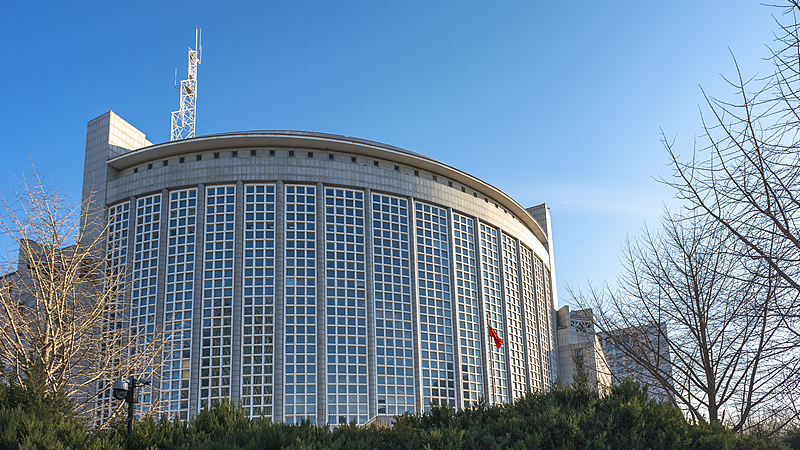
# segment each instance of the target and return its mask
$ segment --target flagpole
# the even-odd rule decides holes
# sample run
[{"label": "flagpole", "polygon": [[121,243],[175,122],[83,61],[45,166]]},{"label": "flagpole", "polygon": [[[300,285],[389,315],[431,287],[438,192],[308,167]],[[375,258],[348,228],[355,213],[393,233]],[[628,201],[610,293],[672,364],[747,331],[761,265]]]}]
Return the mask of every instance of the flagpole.
[{"label": "flagpole", "polygon": [[[489,369],[490,387],[490,405],[494,405],[496,403],[496,399],[494,387],[495,380],[494,379],[493,353],[492,348],[493,342],[486,342],[490,344],[488,348],[489,356]],[[493,329],[489,321],[489,317],[487,315],[486,319],[486,323],[489,330]]]}]

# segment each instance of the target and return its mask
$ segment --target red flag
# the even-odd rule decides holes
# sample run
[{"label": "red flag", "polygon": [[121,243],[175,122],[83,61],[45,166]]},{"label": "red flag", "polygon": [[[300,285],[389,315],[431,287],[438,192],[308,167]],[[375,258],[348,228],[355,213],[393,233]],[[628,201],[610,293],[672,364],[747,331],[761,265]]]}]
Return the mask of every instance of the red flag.
[{"label": "red flag", "polygon": [[495,344],[498,349],[502,346],[503,341],[502,340],[497,333],[489,323],[489,334],[494,340]]}]

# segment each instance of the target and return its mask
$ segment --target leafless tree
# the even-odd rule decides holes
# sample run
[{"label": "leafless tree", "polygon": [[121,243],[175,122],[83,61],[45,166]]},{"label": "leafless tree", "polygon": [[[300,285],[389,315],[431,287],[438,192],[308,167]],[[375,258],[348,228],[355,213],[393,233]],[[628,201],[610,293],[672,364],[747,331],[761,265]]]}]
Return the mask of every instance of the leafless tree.
[{"label": "leafless tree", "polygon": [[[726,423],[739,432],[768,423],[779,425],[797,417],[798,375],[797,353],[800,346],[800,119],[800,0],[789,0],[778,8],[777,31],[770,55],[774,70],[765,76],[746,77],[734,57],[735,76],[727,80],[735,94],[732,101],[703,94],[706,106],[701,113],[704,134],[689,157],[682,157],[673,141],[663,139],[672,160],[675,176],[667,181],[687,208],[679,217],[666,215],[663,233],[649,233],[628,243],[625,254],[626,273],[621,277],[619,292],[606,287],[574,294],[597,308],[598,327],[614,341],[614,346],[644,378],[660,384],[692,418]],[[663,344],[669,349],[671,374],[657,367]]]},{"label": "leafless tree", "polygon": [[105,218],[96,215],[95,223],[70,201],[67,193],[45,182],[38,174],[24,180],[11,196],[0,199],[0,232],[11,247],[18,248],[18,255],[8,251],[4,277],[0,281],[0,358],[9,381],[21,383],[30,376],[42,377],[48,394],[62,393],[73,399],[80,411],[89,413],[98,406],[97,397],[111,381],[133,373],[143,373],[155,367],[160,351],[159,339],[142,340],[129,336],[122,300],[128,287],[123,270],[111,270],[106,264],[106,233],[88,235],[86,229],[106,229]]},{"label": "leafless tree", "polygon": [[800,109],[800,29],[798,25],[799,1],[790,0],[779,9],[783,14],[776,20],[779,30],[771,50],[774,71],[766,77],[745,77],[735,59],[735,77],[727,80],[735,93],[733,102],[703,94],[707,107],[701,112],[704,134],[690,157],[682,158],[673,141],[663,140],[672,160],[676,177],[666,182],[676,188],[679,198],[688,202],[692,214],[708,215],[739,243],[737,249],[741,258],[757,268],[767,265],[769,269],[761,272],[776,276],[778,281],[772,288],[776,297],[775,310],[783,315],[782,330],[794,335],[800,345],[800,221]]},{"label": "leafless tree", "polygon": [[661,232],[646,231],[641,238],[629,240],[624,249],[623,265],[626,271],[619,277],[617,289],[608,286],[570,293],[580,305],[594,309],[595,326],[605,341],[611,372],[622,369],[633,377],[664,393],[694,421],[724,423],[739,432],[776,416],[770,413],[783,401],[785,392],[797,381],[797,348],[788,342],[780,326],[783,317],[773,312],[777,285],[769,281],[778,279],[769,275],[770,265],[757,268],[738,257],[740,243],[715,221],[707,216],[675,217],[666,213]]}]

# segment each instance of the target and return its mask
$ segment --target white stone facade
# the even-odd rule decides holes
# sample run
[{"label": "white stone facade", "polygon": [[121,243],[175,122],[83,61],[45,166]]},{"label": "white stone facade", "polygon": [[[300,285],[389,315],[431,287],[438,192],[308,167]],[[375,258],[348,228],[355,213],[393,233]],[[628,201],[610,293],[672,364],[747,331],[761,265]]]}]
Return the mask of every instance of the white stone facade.
[{"label": "white stone facade", "polygon": [[[251,417],[264,416],[276,422],[365,423],[374,416],[424,411],[435,402],[461,407],[485,398],[492,402],[509,402],[531,390],[547,389],[557,377],[553,324],[555,288],[552,273],[553,256],[546,208],[542,204],[529,212],[496,188],[445,164],[396,147],[342,136],[295,132],[257,132],[207,136],[155,145],[111,112],[88,123],[84,193],[95,192],[97,210],[107,214],[114,227],[108,243],[116,265],[126,265],[132,288],[126,297],[132,327],[140,337],[162,333],[168,342],[147,399],[168,415],[188,418],[209,404],[226,398],[242,404]],[[505,343],[498,350],[486,326],[490,323]]]}]

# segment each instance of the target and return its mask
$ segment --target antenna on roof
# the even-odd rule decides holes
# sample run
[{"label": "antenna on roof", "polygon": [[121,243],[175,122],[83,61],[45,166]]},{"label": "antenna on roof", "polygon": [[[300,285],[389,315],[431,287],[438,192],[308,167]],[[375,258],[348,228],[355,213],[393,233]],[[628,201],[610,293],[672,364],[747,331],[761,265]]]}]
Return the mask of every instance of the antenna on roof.
[{"label": "antenna on roof", "polygon": [[188,55],[188,76],[186,80],[182,80],[179,87],[175,86],[180,89],[180,106],[178,111],[172,112],[171,121],[171,136],[170,141],[180,140],[195,137],[195,131],[196,104],[197,90],[197,67],[201,61],[201,53],[202,49],[200,39],[200,29],[196,29],[196,34],[195,49],[189,48]]}]

